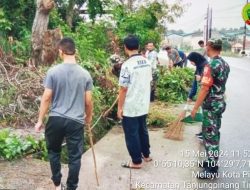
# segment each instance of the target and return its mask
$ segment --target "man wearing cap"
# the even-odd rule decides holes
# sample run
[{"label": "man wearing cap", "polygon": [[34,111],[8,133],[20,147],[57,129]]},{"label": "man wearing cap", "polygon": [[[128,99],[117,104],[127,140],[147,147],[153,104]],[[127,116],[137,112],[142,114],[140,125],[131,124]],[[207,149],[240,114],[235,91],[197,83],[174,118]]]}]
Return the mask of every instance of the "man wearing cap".
[{"label": "man wearing cap", "polygon": [[196,102],[192,111],[191,116],[194,118],[197,111],[202,104],[203,112],[203,119],[202,126],[203,140],[205,147],[206,153],[208,160],[204,162],[201,166],[203,166],[203,171],[199,173],[198,178],[203,179],[210,179],[218,176],[218,161],[220,153],[219,151],[220,133],[221,121],[222,115],[225,110],[226,106],[224,96],[226,88],[226,84],[230,70],[229,65],[220,57],[220,53],[222,50],[222,40],[209,40],[207,44],[207,54],[211,59],[209,63],[205,66],[203,76],[201,82],[201,89]]}]

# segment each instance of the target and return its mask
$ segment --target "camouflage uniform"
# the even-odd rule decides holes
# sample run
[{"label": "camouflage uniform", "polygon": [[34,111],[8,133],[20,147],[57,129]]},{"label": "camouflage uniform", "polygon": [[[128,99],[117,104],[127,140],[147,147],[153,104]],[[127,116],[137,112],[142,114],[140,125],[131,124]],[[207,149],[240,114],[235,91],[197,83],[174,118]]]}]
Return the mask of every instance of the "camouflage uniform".
[{"label": "camouflage uniform", "polygon": [[213,162],[217,163],[219,156],[219,152],[220,132],[222,113],[225,111],[226,105],[224,98],[224,94],[226,89],[226,84],[227,80],[230,70],[229,66],[223,59],[219,57],[214,57],[216,58],[211,59],[210,64],[206,65],[204,71],[204,75],[202,79],[202,84],[210,87],[209,93],[204,101],[203,106],[202,104],[203,113],[202,134],[203,132],[204,143],[209,162]]}]

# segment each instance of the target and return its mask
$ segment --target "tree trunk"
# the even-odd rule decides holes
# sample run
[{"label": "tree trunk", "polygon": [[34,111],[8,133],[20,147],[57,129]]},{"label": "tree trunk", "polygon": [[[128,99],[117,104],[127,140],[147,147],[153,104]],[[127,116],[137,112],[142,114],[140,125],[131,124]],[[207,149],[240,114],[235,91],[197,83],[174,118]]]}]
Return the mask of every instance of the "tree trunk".
[{"label": "tree trunk", "polygon": [[58,43],[62,38],[62,34],[60,29],[58,28],[53,30],[48,30],[43,33],[42,45],[41,62],[44,64],[49,66],[55,62],[58,56]]},{"label": "tree trunk", "polygon": [[74,8],[76,3],[75,0],[70,0],[68,4],[66,15],[66,19],[67,25],[71,28],[72,28],[73,20],[74,12]]},{"label": "tree trunk", "polygon": [[36,14],[33,22],[32,31],[32,40],[31,38],[32,44],[32,53],[31,62],[33,66],[37,66],[42,63],[43,45],[43,35],[47,30],[49,19],[49,14],[52,9],[53,9],[54,5],[54,1],[52,0],[37,0],[37,5]]}]

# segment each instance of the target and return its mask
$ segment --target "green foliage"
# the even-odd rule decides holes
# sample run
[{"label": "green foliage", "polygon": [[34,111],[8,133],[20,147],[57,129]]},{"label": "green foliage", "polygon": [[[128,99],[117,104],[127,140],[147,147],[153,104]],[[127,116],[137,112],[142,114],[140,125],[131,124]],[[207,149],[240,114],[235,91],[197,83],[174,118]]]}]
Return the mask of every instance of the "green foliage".
[{"label": "green foliage", "polygon": [[[35,2],[34,0],[1,0],[0,2],[0,6],[3,10],[5,19],[9,22],[8,26],[5,31],[5,32],[8,36],[12,36],[18,38],[18,39],[22,38],[22,35],[23,31],[31,30],[36,9]],[[0,15],[0,19],[1,21],[1,17]]]},{"label": "green foliage", "polygon": [[3,10],[4,9],[0,9],[0,34],[5,35],[7,31],[10,31],[11,29],[12,24],[11,23],[5,16],[5,14]]},{"label": "green foliage", "polygon": [[147,41],[154,41],[156,45],[160,42],[161,38],[161,34],[165,31],[164,27],[164,23],[169,22],[174,22],[176,18],[182,14],[184,10],[183,6],[180,4],[176,4],[170,5],[164,2],[160,3],[156,1],[152,3],[148,3],[144,6],[142,5],[138,7],[138,9],[131,11],[126,6],[120,5],[114,7],[112,12],[114,21],[115,21],[117,26],[116,29],[116,34],[122,39],[129,34],[134,34],[140,38],[141,46],[143,48]]},{"label": "green foliage", "polygon": [[49,29],[60,28],[63,33],[67,33],[71,32],[71,30],[69,26],[67,25],[65,21],[62,17],[59,12],[59,8],[54,8],[50,13],[49,22],[48,27]]},{"label": "green foliage", "polygon": [[113,14],[117,24],[116,33],[119,37],[121,40],[126,36],[129,34],[133,34],[138,36],[140,38],[141,46],[142,48],[146,43],[147,41],[151,40],[155,42],[156,44],[160,42],[160,33],[158,30],[158,19],[156,15],[157,13],[162,11],[160,6],[156,9],[154,8],[155,4],[151,4],[148,8],[144,7],[142,7],[137,11],[133,12],[129,12],[125,7],[119,6],[116,7]]},{"label": "green foliage", "polygon": [[107,59],[109,56],[107,51],[105,51],[108,47],[109,43],[109,39],[107,35],[106,29],[107,27],[107,23],[103,22],[93,25],[89,23],[80,23],[78,27],[76,28],[76,32],[72,33],[73,32],[64,32],[64,36],[69,36],[75,39],[79,57],[82,62],[85,61],[90,61],[95,64],[99,64],[103,66],[108,64],[107,63]]},{"label": "green foliage", "polygon": [[24,30],[20,32],[20,35],[23,35],[22,40],[16,40],[12,38],[12,40],[9,40],[6,35],[0,36],[0,49],[2,49],[6,54],[13,55],[13,60],[14,60],[18,63],[25,63],[30,55],[31,49],[31,44],[30,37],[31,39],[31,34],[28,30]]},{"label": "green foliage", "polygon": [[223,40],[222,47],[223,51],[230,51],[231,49],[231,45],[227,40]]},{"label": "green foliage", "polygon": [[100,15],[104,13],[104,7],[108,5],[110,1],[108,0],[88,0],[88,11],[90,19],[92,19],[94,21],[97,15],[100,14]]},{"label": "green foliage", "polygon": [[36,151],[41,149],[40,144],[40,142],[36,140],[33,137],[29,136],[25,137],[27,138],[22,138],[19,136],[12,134],[11,134],[9,130],[1,130],[0,133],[0,158],[8,160],[12,160],[24,155],[30,152]]},{"label": "green foliage", "polygon": [[173,103],[180,103],[186,100],[188,95],[188,90],[191,86],[191,84],[194,78],[194,72],[192,69],[188,68],[174,68],[171,72],[169,71],[162,74],[160,76],[158,83],[158,96],[159,100],[160,100]]}]

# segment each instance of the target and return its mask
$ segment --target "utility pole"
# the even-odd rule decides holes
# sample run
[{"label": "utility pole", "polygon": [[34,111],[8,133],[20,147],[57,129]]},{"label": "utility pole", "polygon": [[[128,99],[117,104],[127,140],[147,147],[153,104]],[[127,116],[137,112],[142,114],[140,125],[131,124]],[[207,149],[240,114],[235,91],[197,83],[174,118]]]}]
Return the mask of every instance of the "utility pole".
[{"label": "utility pole", "polygon": [[207,14],[206,18],[207,16],[206,23],[206,33],[205,38],[206,44],[207,44],[209,37],[209,4],[208,6],[207,10]]},{"label": "utility pole", "polygon": [[212,7],[210,10],[209,24],[209,37],[208,35],[209,39],[212,37]]},{"label": "utility pole", "polygon": [[204,35],[205,41],[207,44],[207,42],[212,36],[212,8],[208,7],[210,6],[208,5],[206,16],[206,23],[204,29]]},{"label": "utility pole", "polygon": [[[244,30],[243,43],[243,48],[242,55],[245,55],[247,53],[245,52],[246,46],[246,39],[247,29],[246,22],[244,26]],[[248,0],[247,0],[246,4],[248,4]]]}]

